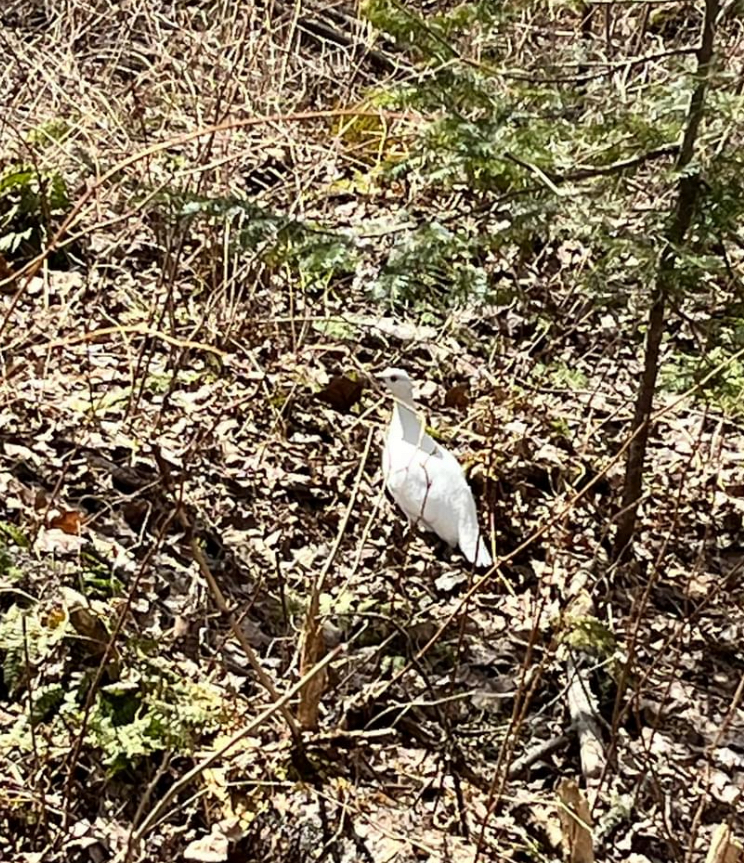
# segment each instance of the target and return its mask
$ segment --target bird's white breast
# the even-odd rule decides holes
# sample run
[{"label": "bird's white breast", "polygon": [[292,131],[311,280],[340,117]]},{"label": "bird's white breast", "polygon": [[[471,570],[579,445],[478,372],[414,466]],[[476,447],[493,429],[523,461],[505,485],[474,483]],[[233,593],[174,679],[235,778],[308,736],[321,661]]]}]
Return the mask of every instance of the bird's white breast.
[{"label": "bird's white breast", "polygon": [[386,484],[396,502],[412,523],[435,533],[453,547],[458,544],[468,560],[480,566],[491,565],[491,558],[480,537],[475,501],[463,472],[456,458],[428,435],[412,404],[396,400],[383,451],[383,473]]}]

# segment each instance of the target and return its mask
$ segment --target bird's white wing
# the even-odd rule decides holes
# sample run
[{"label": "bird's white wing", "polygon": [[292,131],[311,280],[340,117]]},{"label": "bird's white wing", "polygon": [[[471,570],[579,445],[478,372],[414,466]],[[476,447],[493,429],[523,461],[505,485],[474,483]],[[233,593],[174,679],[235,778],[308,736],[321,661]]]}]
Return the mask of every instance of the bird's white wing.
[{"label": "bird's white wing", "polygon": [[383,471],[386,483],[392,495],[411,522],[435,533],[453,547],[458,542],[458,523],[453,510],[447,503],[447,482],[443,472],[448,469],[447,454],[436,445],[433,453],[425,453],[419,447],[398,438],[387,442],[383,456]]},{"label": "bird's white wing", "polygon": [[433,453],[427,453],[403,440],[396,439],[387,443],[383,456],[383,471],[387,485],[397,503],[412,522],[435,533],[453,547],[458,545],[468,561],[480,567],[491,566],[492,559],[480,534],[475,501],[461,467],[453,455],[438,445]]},{"label": "bird's white wing", "polygon": [[456,522],[457,530],[457,543],[468,561],[480,567],[491,566],[492,560],[480,532],[475,500],[460,464],[450,452],[443,450],[444,462],[441,487],[443,499],[439,508],[442,512],[447,511],[448,517]]},{"label": "bird's white wing", "polygon": [[468,561],[479,567],[488,567],[492,565],[492,559],[480,530],[478,522],[476,506],[472,493],[466,482],[467,495],[463,494],[458,505],[458,544],[462,552]]}]

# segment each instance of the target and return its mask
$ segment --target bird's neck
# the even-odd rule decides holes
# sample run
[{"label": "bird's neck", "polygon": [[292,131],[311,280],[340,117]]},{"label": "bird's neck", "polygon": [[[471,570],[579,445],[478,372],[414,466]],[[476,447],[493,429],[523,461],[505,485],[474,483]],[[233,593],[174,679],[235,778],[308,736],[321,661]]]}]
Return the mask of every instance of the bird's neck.
[{"label": "bird's neck", "polygon": [[396,423],[401,427],[403,437],[407,440],[414,442],[420,435],[422,431],[422,423],[416,411],[415,405],[410,404],[396,399],[394,407],[394,415]]},{"label": "bird's neck", "polygon": [[393,427],[403,440],[428,452],[434,452],[436,444],[425,431],[424,425],[417,412],[416,405],[396,399],[393,411]]}]

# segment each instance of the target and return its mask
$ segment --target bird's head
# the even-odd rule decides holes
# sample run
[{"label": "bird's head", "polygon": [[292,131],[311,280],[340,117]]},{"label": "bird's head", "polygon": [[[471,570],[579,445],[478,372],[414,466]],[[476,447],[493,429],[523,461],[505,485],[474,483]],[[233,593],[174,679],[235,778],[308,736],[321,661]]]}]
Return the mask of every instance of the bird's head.
[{"label": "bird's head", "polygon": [[382,382],[393,395],[397,399],[409,405],[413,406],[413,384],[408,374],[405,370],[398,368],[388,368],[375,377]]}]

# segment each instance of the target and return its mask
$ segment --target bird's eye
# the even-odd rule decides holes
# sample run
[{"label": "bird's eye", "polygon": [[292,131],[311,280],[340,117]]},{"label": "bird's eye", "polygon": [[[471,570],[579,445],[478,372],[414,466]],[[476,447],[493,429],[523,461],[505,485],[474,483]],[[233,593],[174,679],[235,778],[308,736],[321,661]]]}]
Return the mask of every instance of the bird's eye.
[{"label": "bird's eye", "polygon": [[396,375],[392,375],[394,376],[391,376],[390,381],[393,383],[397,382],[398,378]]}]

